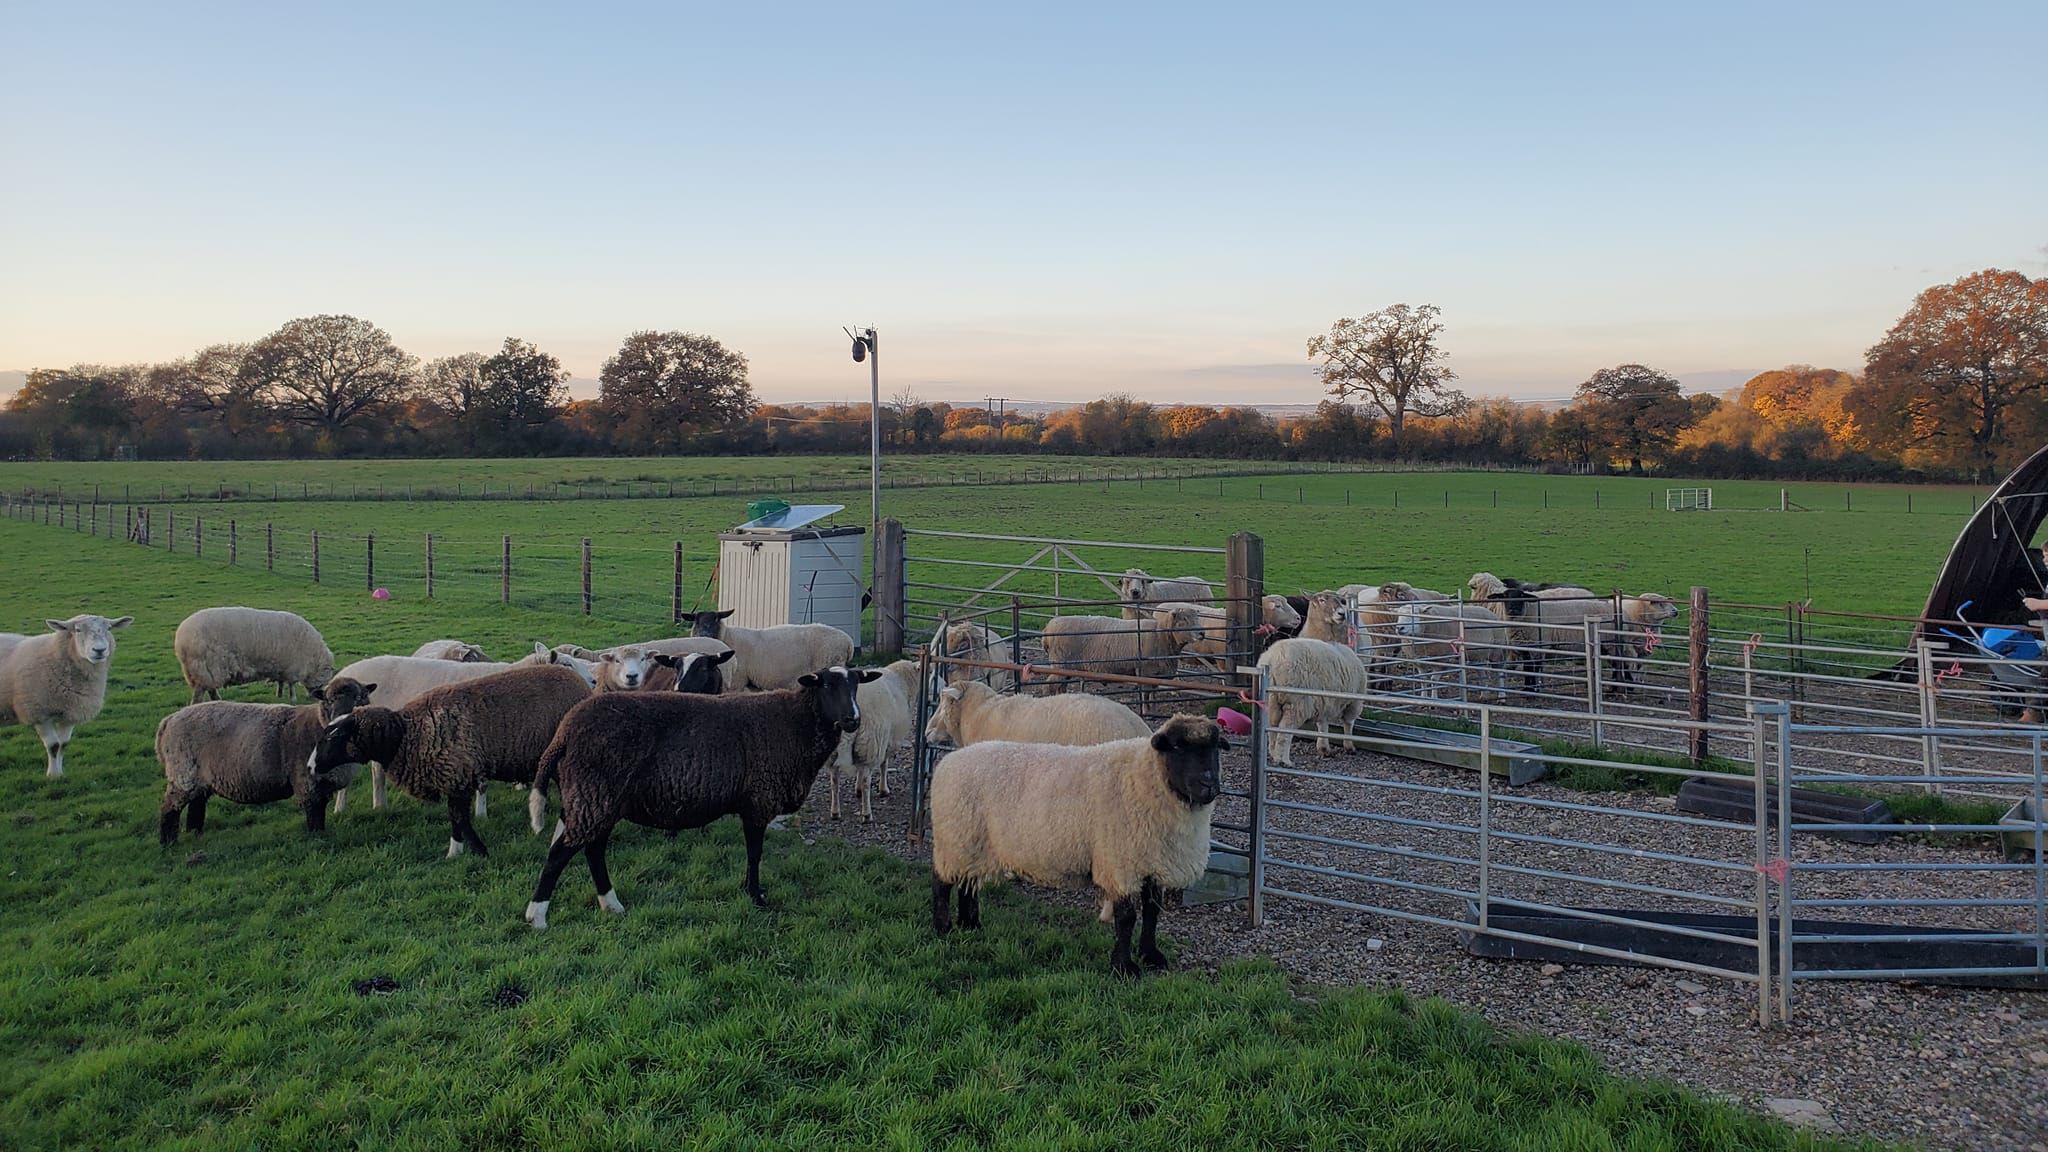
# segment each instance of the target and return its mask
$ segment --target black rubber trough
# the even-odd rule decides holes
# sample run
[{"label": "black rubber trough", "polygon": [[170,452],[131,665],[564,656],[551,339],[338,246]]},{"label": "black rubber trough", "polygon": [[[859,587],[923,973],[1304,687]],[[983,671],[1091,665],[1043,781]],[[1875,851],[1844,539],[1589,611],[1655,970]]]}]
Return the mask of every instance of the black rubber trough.
[{"label": "black rubber trough", "polygon": [[[1794,935],[1821,934],[1842,937],[1888,937],[1912,934],[1939,934],[1948,938],[1928,941],[1854,940],[1796,942],[1797,970],[1960,970],[1956,976],[1919,976],[1922,982],[1984,987],[2048,989],[2048,975],[1973,975],[1961,970],[2034,966],[2038,957],[2033,944],[2023,941],[1972,938],[2001,935],[1985,930],[1925,925],[1794,919]],[[1657,960],[1674,960],[1736,971],[1755,970],[1754,946],[1657,931],[1654,927],[1598,921],[1496,900],[1489,903],[1489,927],[1626,952],[1645,958],[1639,961],[1578,951],[1567,943],[1545,944],[1460,930],[1460,942],[1468,953],[1482,958],[1625,966],[1654,966]],[[1756,940],[1755,916],[1581,907],[1576,910]],[[1770,925],[1772,971],[1779,971],[1779,926],[1774,918]],[[1477,904],[1467,901],[1466,923],[1478,925]]]},{"label": "black rubber trough", "polygon": [[[1477,771],[1481,741],[1478,734],[1374,720],[1359,720],[1354,727],[1356,734],[1406,742],[1405,746],[1397,747],[1378,743],[1362,744],[1358,747],[1383,754]],[[1544,778],[1550,774],[1550,763],[1532,756],[1541,752],[1540,746],[1522,741],[1502,738],[1496,735],[1491,740],[1491,759],[1495,776],[1504,775],[1511,786],[1521,786]]]},{"label": "black rubber trough", "polygon": [[[1811,789],[1793,788],[1791,798],[1792,823],[1799,824],[1864,825],[1897,823],[1896,818],[1883,801]],[[1750,783],[1704,777],[1691,777],[1682,783],[1674,805],[1682,812],[1745,823],[1753,823],[1754,788]],[[1889,833],[1867,828],[1820,831],[1814,833],[1861,844],[1878,844]],[[1775,788],[1766,788],[1767,815],[1771,824],[1777,824],[1778,808]]]}]

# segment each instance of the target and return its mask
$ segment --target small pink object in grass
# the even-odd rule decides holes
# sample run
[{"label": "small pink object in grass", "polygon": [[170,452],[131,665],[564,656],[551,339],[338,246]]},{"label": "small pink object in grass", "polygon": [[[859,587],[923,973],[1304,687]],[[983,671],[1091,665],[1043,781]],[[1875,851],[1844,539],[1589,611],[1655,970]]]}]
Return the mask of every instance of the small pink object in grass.
[{"label": "small pink object in grass", "polygon": [[1218,708],[1216,716],[1218,723],[1228,732],[1233,735],[1242,736],[1249,734],[1252,728],[1252,721],[1250,717],[1227,707]]},{"label": "small pink object in grass", "polygon": [[378,600],[390,600],[391,594],[387,588],[382,587],[378,587],[371,594],[373,599]]}]

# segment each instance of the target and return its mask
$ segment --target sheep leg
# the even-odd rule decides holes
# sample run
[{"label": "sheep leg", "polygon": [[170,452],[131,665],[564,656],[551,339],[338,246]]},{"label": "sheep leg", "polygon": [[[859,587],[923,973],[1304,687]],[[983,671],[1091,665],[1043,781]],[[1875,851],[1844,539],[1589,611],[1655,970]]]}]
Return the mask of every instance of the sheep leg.
[{"label": "sheep leg", "polygon": [[469,813],[473,798],[467,789],[448,794],[447,802],[451,826],[451,836],[447,856],[452,859],[467,850],[472,850],[480,856],[488,856],[487,848],[472,826]]},{"label": "sheep leg", "polygon": [[872,795],[873,789],[873,768],[864,766],[857,769],[856,783],[858,787],[862,821],[871,823],[873,819]]},{"label": "sheep leg", "polygon": [[306,830],[310,833],[325,832],[325,821],[328,790],[316,785],[303,802],[303,808]]},{"label": "sheep leg", "polygon": [[528,807],[530,824],[533,834],[537,835],[543,830],[546,807],[546,797],[544,792],[538,785],[529,788]]},{"label": "sheep leg", "polygon": [[373,763],[370,766],[371,790],[371,806],[373,810],[385,808],[387,801],[387,789],[385,773],[381,765]]},{"label": "sheep leg", "polygon": [[625,907],[616,894],[609,874],[606,857],[610,833],[607,829],[584,848],[587,865],[598,892],[598,904],[602,910],[615,914],[624,914]]},{"label": "sheep leg", "polygon": [[483,787],[479,785],[472,802],[473,818],[480,820],[487,817],[487,804]]},{"label": "sheep leg", "polygon": [[189,703],[195,705],[201,702],[206,695],[206,690],[197,686],[193,686]]},{"label": "sheep leg", "polygon": [[39,721],[35,726],[46,750],[46,776],[55,778],[64,776],[63,754],[73,732],[73,726],[63,724],[53,720]]},{"label": "sheep leg", "polygon": [[761,889],[759,879],[759,866],[765,834],[766,825],[749,820],[742,823],[746,843],[747,861],[745,882],[747,894],[756,907],[765,908],[767,903]]},{"label": "sheep leg", "polygon": [[959,915],[958,922],[961,930],[978,930],[981,926],[978,886],[972,882],[959,885],[958,894]]},{"label": "sheep leg", "polygon": [[1111,957],[1111,967],[1114,974],[1134,978],[1142,972],[1131,956],[1131,937],[1138,915],[1138,900],[1129,895],[1118,898],[1115,902],[1115,941]]},{"label": "sheep leg", "polygon": [[209,793],[202,791],[192,797],[185,809],[186,821],[186,830],[195,837],[203,834]]},{"label": "sheep leg", "polygon": [[1139,960],[1144,968],[1152,970],[1163,970],[1170,967],[1170,961],[1157,946],[1157,922],[1162,906],[1163,891],[1156,878],[1146,877],[1141,886],[1141,909],[1142,919],[1139,941]]},{"label": "sheep leg", "polygon": [[561,873],[568,863],[581,850],[581,846],[570,843],[564,836],[553,841],[529,904],[523,918],[537,930],[544,930],[547,926],[547,910]]},{"label": "sheep leg", "polygon": [[183,793],[167,788],[160,809],[159,838],[161,847],[174,844],[178,838],[180,818],[187,796]]},{"label": "sheep leg", "polygon": [[944,881],[934,871],[931,881],[931,918],[933,933],[938,936],[943,936],[949,933],[953,926],[951,896],[954,886]]}]

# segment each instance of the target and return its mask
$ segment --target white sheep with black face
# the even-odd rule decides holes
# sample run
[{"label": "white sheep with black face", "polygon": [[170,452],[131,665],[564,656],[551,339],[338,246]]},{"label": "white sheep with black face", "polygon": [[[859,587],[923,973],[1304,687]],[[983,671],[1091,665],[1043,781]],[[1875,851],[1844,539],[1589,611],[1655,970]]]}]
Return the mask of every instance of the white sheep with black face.
[{"label": "white sheep with black face", "polygon": [[64,773],[64,751],[77,727],[97,717],[104,703],[108,672],[115,647],[113,632],[129,625],[133,618],[80,614],[64,620],[45,620],[50,631],[35,636],[0,632],[0,723],[34,726],[47,753],[46,776],[59,777]]}]

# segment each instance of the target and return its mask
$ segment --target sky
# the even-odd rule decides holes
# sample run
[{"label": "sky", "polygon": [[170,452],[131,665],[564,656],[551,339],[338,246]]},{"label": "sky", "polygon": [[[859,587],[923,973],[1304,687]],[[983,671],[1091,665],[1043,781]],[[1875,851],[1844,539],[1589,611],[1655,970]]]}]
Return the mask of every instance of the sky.
[{"label": "sky", "polygon": [[885,395],[905,388],[928,400],[1077,400],[1125,390],[1156,401],[1311,403],[1319,397],[1304,344],[1333,321],[1401,302],[1442,307],[1451,362],[1469,392],[1532,398],[1562,397],[1599,366],[1639,360],[1706,387],[1794,361],[1851,368],[1922,288],[1986,266],[2048,274],[2048,4],[2017,3],[1688,5],[992,5],[50,4],[0,0],[8,88],[0,123],[0,370],[175,358],[209,342],[255,339],[293,316],[340,311],[371,319],[423,358],[492,348],[510,334],[539,343],[588,380],[627,332],[648,327],[709,333],[749,356],[755,391],[769,401],[861,398],[867,387],[839,326],[877,326]]}]

